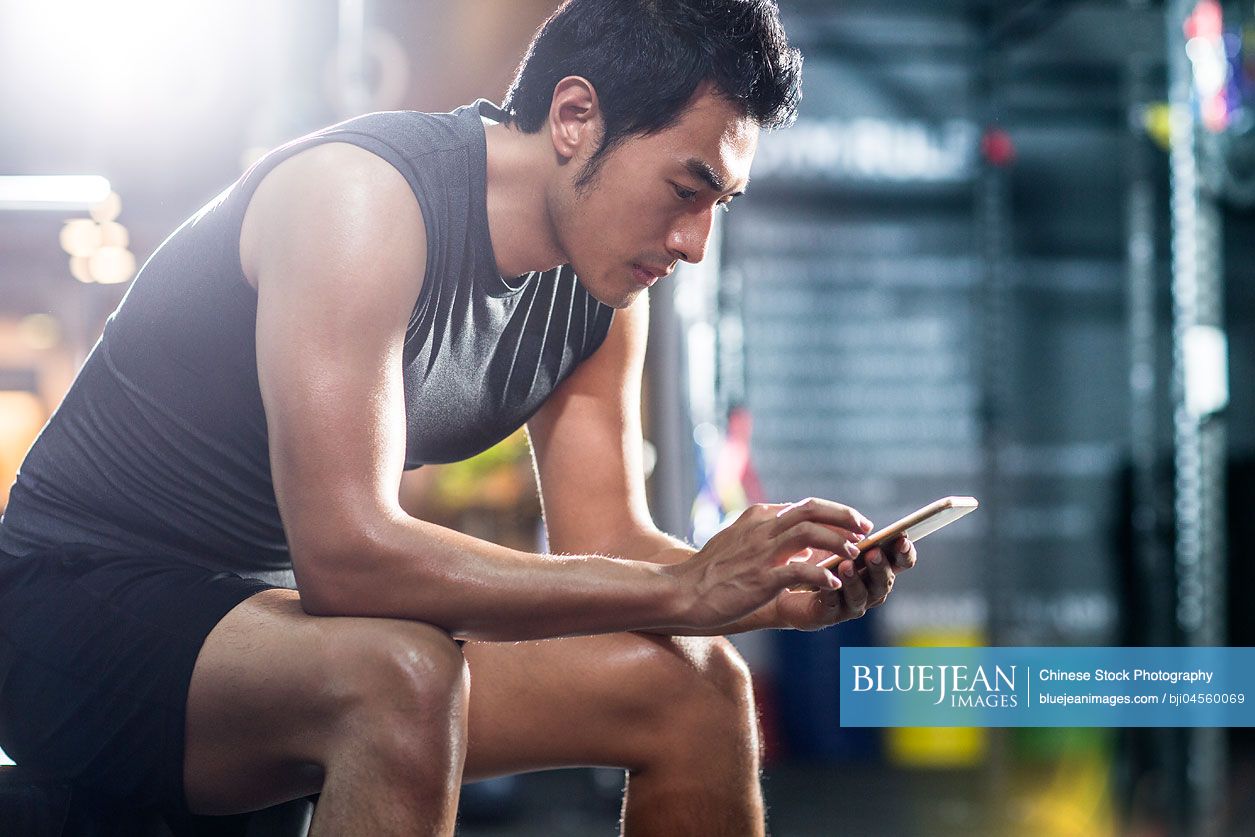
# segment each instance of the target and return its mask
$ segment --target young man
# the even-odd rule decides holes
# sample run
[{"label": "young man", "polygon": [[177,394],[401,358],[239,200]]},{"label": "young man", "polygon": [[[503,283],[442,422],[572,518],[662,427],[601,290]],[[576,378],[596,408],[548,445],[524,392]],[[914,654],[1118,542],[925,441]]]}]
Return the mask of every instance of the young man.
[{"label": "young man", "polygon": [[[482,101],[449,114],[372,113],[277,148],[174,233],[145,265],[24,465],[0,533],[0,745],[19,761],[131,802],[212,815],[249,810],[320,791],[313,832],[318,835],[452,835],[461,782],[566,765],[626,767],[625,834],[764,834],[757,725],[746,666],[722,634],[762,627],[822,629],[878,605],[916,554],[905,539],[870,554],[863,575],[844,559],[836,577],[814,562],[852,546],[871,526],[857,511],[827,500],[752,507],[699,552],[658,532],[648,518],[641,472],[639,394],[646,328],[645,287],[704,255],[713,216],[744,189],[760,129],[789,123],[797,106],[800,65],[768,0],[570,0],[539,31],[500,110]],[[472,455],[527,422],[553,555],[524,554],[407,517],[397,502],[402,469]]]}]

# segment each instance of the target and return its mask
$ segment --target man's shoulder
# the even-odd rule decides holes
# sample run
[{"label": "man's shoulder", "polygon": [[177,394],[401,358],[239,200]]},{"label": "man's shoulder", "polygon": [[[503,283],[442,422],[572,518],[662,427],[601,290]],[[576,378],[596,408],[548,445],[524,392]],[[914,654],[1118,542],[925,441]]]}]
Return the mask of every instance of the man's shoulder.
[{"label": "man's shoulder", "polygon": [[409,190],[408,185],[393,163],[366,147],[344,140],[332,140],[308,148],[294,154],[281,162],[268,174],[266,180],[281,180],[290,188],[304,193],[321,192],[327,195],[327,204],[334,198],[344,198],[354,193],[366,201],[373,199],[388,201],[400,199]]},{"label": "man's shoulder", "polygon": [[375,253],[372,260],[381,269],[390,261],[422,264],[425,244],[420,206],[408,181],[391,162],[358,145],[339,141],[319,144],[303,150],[280,162],[257,186],[242,224],[240,243],[241,263],[251,283],[255,281],[259,267],[275,252],[296,248],[326,253],[328,258],[347,249]]},{"label": "man's shoulder", "polygon": [[309,217],[312,213],[326,220],[361,225],[368,220],[389,217],[414,206],[415,198],[410,184],[393,163],[368,149],[348,142],[334,141],[320,144],[301,151],[284,160],[267,174],[254,193],[250,213],[256,206],[264,214],[276,213],[280,217]]},{"label": "man's shoulder", "polygon": [[376,111],[360,115],[325,127],[307,136],[320,135],[326,137],[345,136],[351,142],[381,143],[410,159],[432,153],[462,150],[477,141],[478,120],[476,105],[467,105],[446,113],[436,113],[413,110]]}]

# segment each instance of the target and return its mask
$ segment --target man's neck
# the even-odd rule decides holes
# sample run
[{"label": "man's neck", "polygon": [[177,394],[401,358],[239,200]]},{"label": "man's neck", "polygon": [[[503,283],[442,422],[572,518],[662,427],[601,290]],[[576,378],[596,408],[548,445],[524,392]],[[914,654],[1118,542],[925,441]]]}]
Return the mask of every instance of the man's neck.
[{"label": "man's neck", "polygon": [[546,202],[547,177],[553,161],[545,156],[544,133],[529,135],[500,124],[485,123],[487,151],[487,210],[490,234],[498,270],[502,276],[513,277],[532,271],[543,271],[565,263],[567,259],[557,240]]}]

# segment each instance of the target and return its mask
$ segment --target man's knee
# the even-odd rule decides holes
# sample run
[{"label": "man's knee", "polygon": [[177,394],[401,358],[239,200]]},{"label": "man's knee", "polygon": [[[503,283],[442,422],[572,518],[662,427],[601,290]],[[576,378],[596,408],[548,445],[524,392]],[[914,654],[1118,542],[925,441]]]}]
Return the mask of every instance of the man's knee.
[{"label": "man's knee", "polygon": [[756,719],[750,670],[743,657],[726,637],[651,636],[652,650],[641,657],[643,696],[656,711],[659,723],[668,730],[709,731],[712,727],[726,730],[732,727],[752,725]]},{"label": "man's knee", "polygon": [[394,620],[356,620],[333,642],[331,668],[338,673],[338,689],[343,718],[351,734],[390,740],[410,740],[427,732],[447,729],[450,718],[464,715],[469,695],[469,672],[460,647],[444,630],[423,623]]}]

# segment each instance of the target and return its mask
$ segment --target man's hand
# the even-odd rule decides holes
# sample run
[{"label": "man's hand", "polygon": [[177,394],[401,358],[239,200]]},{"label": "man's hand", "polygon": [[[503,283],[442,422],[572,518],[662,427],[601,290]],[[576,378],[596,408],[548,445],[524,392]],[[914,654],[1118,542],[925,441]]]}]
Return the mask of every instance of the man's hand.
[{"label": "man's hand", "polygon": [[832,501],[810,498],[794,504],[757,504],[745,510],[736,521],[715,535],[704,547],[687,560],[665,567],[684,591],[683,625],[695,628],[711,628],[730,624],[770,603],[787,587],[806,584],[832,591],[842,584],[830,571],[807,561],[791,561],[790,557],[808,550],[823,550],[825,554],[857,555],[855,544],[871,527],[871,522],[851,508]]},{"label": "man's hand", "polygon": [[[834,569],[842,584],[841,589],[812,592],[782,591],[773,602],[775,613],[768,616],[769,627],[814,631],[842,622],[859,618],[869,609],[883,604],[892,590],[896,574],[914,566],[917,556],[913,543],[903,535],[880,547],[873,548],[863,556],[865,567],[857,570],[853,559],[842,560]],[[807,563],[818,563],[833,554],[807,548],[794,560],[803,559]]]}]

